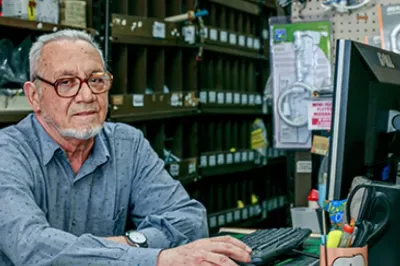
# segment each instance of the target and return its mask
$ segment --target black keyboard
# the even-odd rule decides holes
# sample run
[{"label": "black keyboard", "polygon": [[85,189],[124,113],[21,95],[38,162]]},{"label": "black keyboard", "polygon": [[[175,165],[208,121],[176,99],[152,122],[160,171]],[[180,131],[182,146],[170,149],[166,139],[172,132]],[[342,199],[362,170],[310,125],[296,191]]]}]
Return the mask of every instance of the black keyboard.
[{"label": "black keyboard", "polygon": [[311,234],[311,230],[307,229],[293,228],[279,228],[275,229],[270,229],[258,230],[239,239],[252,248],[251,263],[246,265],[263,265],[273,260],[279,256],[284,255],[288,253],[292,253],[292,250],[299,248],[302,244],[309,236]]}]

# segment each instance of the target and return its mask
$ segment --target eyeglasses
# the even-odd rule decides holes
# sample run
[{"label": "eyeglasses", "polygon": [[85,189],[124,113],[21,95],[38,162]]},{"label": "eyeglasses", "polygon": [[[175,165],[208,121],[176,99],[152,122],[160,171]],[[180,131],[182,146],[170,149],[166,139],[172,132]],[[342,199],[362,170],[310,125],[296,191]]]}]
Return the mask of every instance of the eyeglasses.
[{"label": "eyeglasses", "polygon": [[77,77],[69,77],[57,79],[54,83],[47,80],[37,75],[33,80],[37,79],[48,84],[53,86],[58,96],[62,97],[67,98],[75,97],[79,92],[81,88],[83,83],[86,83],[91,90],[93,94],[101,94],[107,92],[111,88],[113,77],[110,73],[106,72],[93,72],[88,78],[84,79]]}]

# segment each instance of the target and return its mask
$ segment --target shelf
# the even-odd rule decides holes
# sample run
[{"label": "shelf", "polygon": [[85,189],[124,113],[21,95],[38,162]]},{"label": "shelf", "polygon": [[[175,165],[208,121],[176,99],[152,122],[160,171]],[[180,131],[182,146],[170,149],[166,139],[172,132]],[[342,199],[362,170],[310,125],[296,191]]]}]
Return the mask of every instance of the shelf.
[{"label": "shelf", "polygon": [[195,92],[174,92],[172,93],[137,94],[121,95],[111,95],[111,101],[110,120],[116,122],[130,122],[168,118],[175,117],[194,115],[199,113],[198,104],[198,99]]},{"label": "shelf", "polygon": [[167,163],[166,163],[165,167],[169,173],[172,177],[178,180],[183,184],[188,184],[197,181],[198,177],[198,169],[197,158],[188,158],[190,159],[185,159],[179,162]]},{"label": "shelf", "polygon": [[248,221],[250,219],[259,218],[266,219],[269,212],[276,210],[285,206],[286,196],[282,195],[283,196],[277,196],[270,199],[267,199],[260,203],[251,205],[247,205],[242,208],[236,208],[225,210],[220,212],[214,213],[208,215],[208,222],[210,229],[217,228],[230,225]]},{"label": "shelf", "polygon": [[18,122],[27,116],[28,114],[32,112],[33,111],[23,110],[25,111],[20,111],[14,110],[16,111],[0,111],[0,123],[16,123]]},{"label": "shelf", "polygon": [[259,166],[254,164],[255,154],[253,150],[243,150],[241,151],[232,152],[226,151],[216,152],[202,153],[200,159],[200,175],[203,177],[222,175],[232,173],[243,172],[248,171]]},{"label": "shelf", "polygon": [[258,6],[259,5],[248,2],[247,2],[243,0],[228,0],[230,1],[224,0],[210,0],[208,1],[216,3],[222,5],[223,5],[227,7],[233,8],[243,12],[249,13],[253,15],[259,15],[260,13],[260,11]]},{"label": "shelf", "polygon": [[211,114],[262,114],[262,97],[260,94],[254,93],[226,92],[228,91],[200,91],[200,107],[202,113]]},{"label": "shelf", "polygon": [[276,5],[274,0],[265,0],[262,2],[259,0],[246,0],[255,4],[261,5],[259,6],[263,7],[276,10]]},{"label": "shelf", "polygon": [[196,29],[194,25],[188,25],[183,27],[179,24],[164,21],[163,19],[157,18],[150,18],[135,16],[131,16],[119,14],[112,14],[112,23],[111,38],[113,43],[162,46],[176,46],[184,48],[195,48],[195,35]]},{"label": "shelf", "polygon": [[21,19],[9,17],[0,17],[0,26],[2,26],[14,28],[26,29],[35,31],[46,32],[53,32],[64,29],[75,29],[85,31],[93,35],[95,34],[95,29],[74,27],[66,25],[48,23],[37,21],[32,21]]},{"label": "shelf", "polygon": [[238,115],[261,115],[262,111],[261,107],[253,106],[255,107],[234,107],[214,106],[204,106],[202,105],[201,109],[201,113],[206,114],[217,114]]},{"label": "shelf", "polygon": [[135,36],[125,35],[113,34],[112,37],[112,41],[113,43],[126,44],[131,44],[149,46],[169,46],[185,48],[196,48],[196,46],[194,45],[190,45],[182,43],[177,40],[172,40],[158,39],[146,37]]},{"label": "shelf", "polygon": [[207,44],[205,44],[204,43],[203,48],[206,51],[210,51],[220,53],[233,55],[237,56],[244,57],[261,60],[268,60],[265,58],[266,57],[261,55],[256,52],[250,52],[245,50],[241,50],[224,46],[220,46]]}]

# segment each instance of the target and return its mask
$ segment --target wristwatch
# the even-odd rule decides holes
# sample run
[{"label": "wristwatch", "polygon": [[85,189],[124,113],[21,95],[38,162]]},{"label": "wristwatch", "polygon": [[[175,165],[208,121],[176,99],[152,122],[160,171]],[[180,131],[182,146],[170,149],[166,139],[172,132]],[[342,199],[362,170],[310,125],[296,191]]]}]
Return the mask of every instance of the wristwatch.
[{"label": "wristwatch", "polygon": [[139,232],[134,230],[130,230],[125,233],[125,235],[129,244],[133,246],[145,248],[148,247],[147,240],[146,236],[143,234]]}]

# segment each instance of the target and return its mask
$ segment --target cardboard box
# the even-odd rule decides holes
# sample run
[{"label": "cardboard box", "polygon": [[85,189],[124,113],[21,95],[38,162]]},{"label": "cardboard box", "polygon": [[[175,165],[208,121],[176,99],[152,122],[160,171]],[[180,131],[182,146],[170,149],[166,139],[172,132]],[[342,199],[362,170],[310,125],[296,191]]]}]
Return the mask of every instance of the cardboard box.
[{"label": "cardboard box", "polygon": [[59,4],[58,0],[3,0],[3,16],[8,17],[12,17],[29,20],[45,22],[57,24],[59,23]]},{"label": "cardboard box", "polygon": [[87,20],[86,15],[86,1],[67,0],[63,0],[61,3],[60,18],[61,16],[61,24],[65,25],[85,28],[87,27],[86,20]]}]

